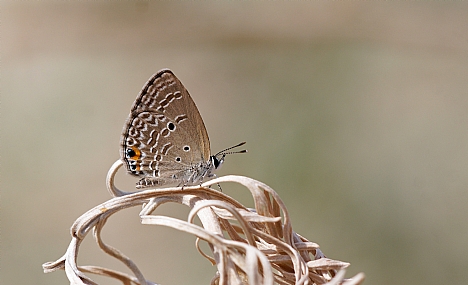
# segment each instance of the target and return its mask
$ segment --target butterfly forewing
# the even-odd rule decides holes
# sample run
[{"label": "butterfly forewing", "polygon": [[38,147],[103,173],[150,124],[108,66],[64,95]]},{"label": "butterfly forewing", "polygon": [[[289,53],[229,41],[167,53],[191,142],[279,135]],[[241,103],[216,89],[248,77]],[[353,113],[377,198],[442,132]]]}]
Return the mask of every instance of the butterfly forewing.
[{"label": "butterfly forewing", "polygon": [[133,105],[129,116],[124,127],[121,142],[121,158],[129,172],[140,177],[161,177],[162,184],[176,176],[190,170],[193,166],[208,162],[210,157],[210,147],[208,135],[202,119],[194,102],[185,88],[175,75],[169,70],[162,70],[151,77],[138,96]]}]

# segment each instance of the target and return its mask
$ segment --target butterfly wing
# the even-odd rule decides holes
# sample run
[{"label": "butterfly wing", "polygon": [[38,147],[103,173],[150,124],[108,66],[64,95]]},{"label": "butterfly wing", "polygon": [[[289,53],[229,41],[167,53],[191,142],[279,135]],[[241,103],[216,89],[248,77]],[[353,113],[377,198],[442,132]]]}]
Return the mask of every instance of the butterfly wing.
[{"label": "butterfly wing", "polygon": [[210,156],[210,145],[207,132],[199,112],[193,100],[178,78],[169,70],[165,69],[160,71],[152,76],[145,85],[132,106],[131,112],[125,124],[121,139],[121,158],[126,166],[128,172],[134,175],[142,177],[161,177],[162,181],[167,180],[175,174],[184,171],[197,164],[208,161]]}]

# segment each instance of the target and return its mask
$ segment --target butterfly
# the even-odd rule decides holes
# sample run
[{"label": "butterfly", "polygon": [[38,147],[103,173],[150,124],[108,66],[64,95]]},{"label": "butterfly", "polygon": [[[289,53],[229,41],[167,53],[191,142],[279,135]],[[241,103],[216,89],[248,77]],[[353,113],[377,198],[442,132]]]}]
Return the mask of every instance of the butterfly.
[{"label": "butterfly", "polygon": [[129,174],[140,177],[136,185],[138,189],[150,187],[169,185],[183,186],[200,184],[206,177],[214,177],[213,171],[221,166],[227,154],[248,152],[244,150],[233,152],[227,152],[246,143],[243,142],[212,155],[210,151],[210,141],[202,118],[193,100],[179,79],[168,69],[163,69],[152,76],[146,83],[133,104],[129,115],[124,126],[121,138],[120,156]]}]

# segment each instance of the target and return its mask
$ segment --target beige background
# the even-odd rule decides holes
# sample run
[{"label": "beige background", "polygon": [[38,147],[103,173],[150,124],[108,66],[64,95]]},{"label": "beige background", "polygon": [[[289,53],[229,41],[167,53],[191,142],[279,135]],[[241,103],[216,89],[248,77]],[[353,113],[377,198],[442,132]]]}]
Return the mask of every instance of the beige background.
[{"label": "beige background", "polygon": [[[44,275],[40,264],[60,258],[70,241],[69,228],[78,215],[109,198],[104,183],[107,170],[118,157],[120,132],[131,105],[141,87],[154,72],[165,67],[171,68],[191,93],[200,110],[211,138],[213,152],[245,140],[249,154],[229,156],[220,174],[242,174],[262,181],[273,187],[283,198],[291,213],[295,230],[320,245],[329,257],[351,263],[347,276],[365,271],[368,284],[466,284],[468,258],[468,4],[464,2],[287,2],[92,2],[2,2],[0,15],[1,33],[1,284],[68,284],[63,271]],[[109,222],[103,238],[135,260],[149,279],[160,284],[207,284],[216,270],[193,249],[193,237],[170,230],[139,225],[138,209],[120,213]],[[124,268],[100,253],[90,237],[85,243],[79,259],[80,264],[98,264],[120,269]],[[251,207],[251,201],[244,189],[225,185],[223,190]],[[180,206],[167,206],[161,213],[183,218],[188,211]],[[117,184],[130,190],[136,180],[121,172]],[[115,284],[106,279],[94,278],[103,284]]]}]

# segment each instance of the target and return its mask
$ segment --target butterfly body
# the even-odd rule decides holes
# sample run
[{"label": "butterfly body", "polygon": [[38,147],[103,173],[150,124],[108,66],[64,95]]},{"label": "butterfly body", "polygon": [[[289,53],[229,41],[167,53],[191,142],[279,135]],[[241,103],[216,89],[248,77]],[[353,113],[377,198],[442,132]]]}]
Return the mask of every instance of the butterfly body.
[{"label": "butterfly body", "polygon": [[194,102],[188,92],[176,76],[169,69],[164,69],[155,74],[149,79],[135,101],[124,127],[121,139],[121,147],[120,156],[128,172],[133,175],[141,178],[137,184],[137,188],[168,185],[176,185],[180,186],[200,184],[204,178],[213,176],[212,172],[222,164],[226,153],[222,152],[215,155],[210,155],[210,146],[209,137],[199,112]]}]

